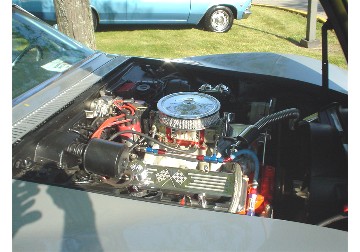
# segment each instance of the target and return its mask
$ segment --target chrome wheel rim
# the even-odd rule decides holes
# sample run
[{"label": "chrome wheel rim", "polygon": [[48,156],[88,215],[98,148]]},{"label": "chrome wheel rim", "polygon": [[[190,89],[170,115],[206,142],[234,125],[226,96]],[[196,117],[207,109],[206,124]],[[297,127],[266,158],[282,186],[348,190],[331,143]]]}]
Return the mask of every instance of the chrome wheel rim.
[{"label": "chrome wheel rim", "polygon": [[225,30],[227,27],[229,23],[229,17],[228,13],[223,10],[218,10],[214,12],[211,17],[211,24],[214,29],[214,30],[219,31]]}]

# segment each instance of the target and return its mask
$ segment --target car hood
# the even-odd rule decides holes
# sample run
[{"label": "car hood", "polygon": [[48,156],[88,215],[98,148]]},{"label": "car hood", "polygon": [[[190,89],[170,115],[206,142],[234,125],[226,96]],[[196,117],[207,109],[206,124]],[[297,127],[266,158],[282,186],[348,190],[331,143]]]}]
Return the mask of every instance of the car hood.
[{"label": "car hood", "polygon": [[[17,232],[12,241],[14,251],[22,251],[31,244],[32,251],[42,251],[46,247],[59,252],[64,245],[100,251],[236,251],[346,251],[348,232],[288,221],[265,218],[255,218],[196,209],[176,207],[120,198],[115,198],[95,193],[26,182],[13,181],[12,190],[18,192],[27,189],[31,192],[38,191],[34,198],[31,215],[41,214],[37,221],[32,221],[21,227],[21,232],[17,229],[24,219],[21,214],[21,207],[24,203],[22,198],[16,197],[13,202],[13,218],[14,224],[13,232]],[[69,219],[68,226],[63,226],[63,218]],[[85,223],[86,230],[79,229]]]},{"label": "car hood", "polygon": [[[321,61],[311,58],[303,56],[289,54],[267,53],[233,53],[231,54],[226,54],[210,55],[189,57],[175,60],[175,61],[216,68],[235,71],[247,74],[257,74],[267,76],[279,77],[284,78],[301,81],[307,83],[320,86],[322,78],[322,66]],[[346,70],[330,64],[329,67],[329,88],[336,91],[347,94],[347,90],[348,74]]]},{"label": "car hood", "polygon": [[327,15],[329,21],[337,36],[344,53],[344,54],[347,60],[348,58],[348,1],[346,0],[320,0],[320,2],[323,8]]}]

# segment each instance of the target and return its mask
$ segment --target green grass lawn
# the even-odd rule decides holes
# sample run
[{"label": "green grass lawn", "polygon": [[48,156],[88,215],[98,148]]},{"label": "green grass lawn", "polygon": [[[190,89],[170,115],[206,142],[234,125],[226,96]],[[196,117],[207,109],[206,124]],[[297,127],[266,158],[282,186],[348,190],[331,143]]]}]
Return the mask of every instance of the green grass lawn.
[{"label": "green grass lawn", "polygon": [[[102,27],[96,33],[96,45],[98,50],[104,51],[110,53],[157,58],[178,58],[210,54],[217,54],[239,52],[272,52],[303,55],[319,59],[321,60],[321,45],[317,48],[312,49],[301,47],[299,43],[306,35],[306,18],[302,16],[282,10],[258,6],[252,6],[252,14],[248,19],[242,20],[235,20],[233,27],[228,33],[214,33],[205,31],[198,27],[186,26],[120,26]],[[339,44],[332,30],[329,34],[329,62],[343,68],[347,69],[347,64]],[[317,22],[317,37],[321,43],[321,27],[322,23]]]}]

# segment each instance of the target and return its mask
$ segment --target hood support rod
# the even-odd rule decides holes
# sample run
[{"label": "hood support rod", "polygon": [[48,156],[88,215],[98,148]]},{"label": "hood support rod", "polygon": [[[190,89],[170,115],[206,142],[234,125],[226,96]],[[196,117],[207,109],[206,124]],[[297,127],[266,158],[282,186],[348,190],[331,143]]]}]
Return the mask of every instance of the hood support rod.
[{"label": "hood support rod", "polygon": [[332,26],[328,19],[322,27],[322,85],[323,89],[328,90],[329,88],[329,75],[328,56],[328,30],[332,29]]}]

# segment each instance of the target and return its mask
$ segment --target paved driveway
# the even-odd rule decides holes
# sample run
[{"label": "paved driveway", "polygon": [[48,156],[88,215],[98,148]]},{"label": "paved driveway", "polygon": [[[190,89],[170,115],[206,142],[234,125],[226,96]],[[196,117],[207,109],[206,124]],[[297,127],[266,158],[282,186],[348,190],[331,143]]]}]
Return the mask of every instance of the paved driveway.
[{"label": "paved driveway", "polygon": [[[283,7],[305,11],[307,12],[308,4],[308,0],[252,0],[253,4],[263,4],[276,6]],[[318,3],[318,16],[326,18],[326,15],[320,3]]]}]

